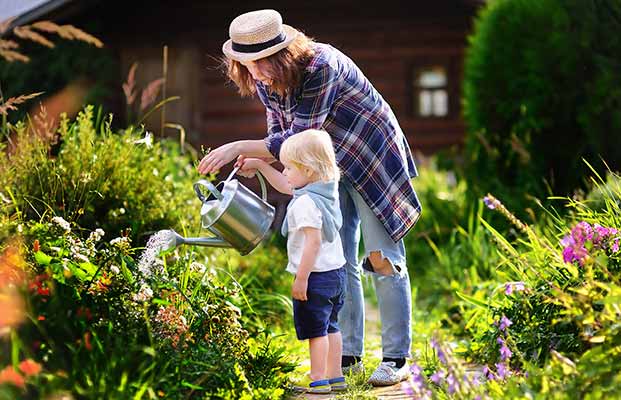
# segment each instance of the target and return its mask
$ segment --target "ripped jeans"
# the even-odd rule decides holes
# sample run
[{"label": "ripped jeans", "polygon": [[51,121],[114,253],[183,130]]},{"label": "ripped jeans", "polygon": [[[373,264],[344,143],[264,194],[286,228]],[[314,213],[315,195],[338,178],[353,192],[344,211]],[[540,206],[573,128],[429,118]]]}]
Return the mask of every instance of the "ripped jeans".
[{"label": "ripped jeans", "polygon": [[346,262],[345,297],[344,304],[339,314],[339,320],[343,341],[343,355],[361,357],[364,350],[364,330],[365,326],[364,299],[361,278],[362,267],[358,260],[358,253],[361,230],[364,246],[364,256],[366,259],[371,252],[380,251],[383,257],[393,263],[394,275],[386,276],[371,272],[378,300],[381,324],[382,346],[383,357],[396,358],[410,357],[412,308],[411,301],[411,290],[406,262],[404,240],[394,242],[378,219],[355,188],[344,177],[339,184],[340,206],[343,218],[343,223],[340,233]]}]

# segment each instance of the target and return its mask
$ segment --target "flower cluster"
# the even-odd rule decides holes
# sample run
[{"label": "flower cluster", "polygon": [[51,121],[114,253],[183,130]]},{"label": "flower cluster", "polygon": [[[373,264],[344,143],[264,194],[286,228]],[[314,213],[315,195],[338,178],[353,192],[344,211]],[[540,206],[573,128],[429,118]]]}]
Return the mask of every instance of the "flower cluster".
[{"label": "flower cluster", "polygon": [[53,222],[60,226],[66,232],[70,232],[71,230],[71,228],[70,223],[63,218],[58,216],[52,218],[52,222]]},{"label": "flower cluster", "polygon": [[582,221],[574,226],[569,234],[564,237],[560,242],[563,247],[563,260],[568,263],[578,262],[582,267],[590,254],[590,250],[606,250],[616,254],[619,250],[619,246],[621,238],[617,229],[604,227],[598,224],[591,226],[588,222]]},{"label": "flower cluster", "polygon": [[160,307],[155,317],[154,336],[161,340],[170,340],[172,346],[176,348],[184,334],[188,331],[188,327],[187,322],[181,311],[177,309],[174,305],[169,305],[165,307]]},{"label": "flower cluster", "polygon": [[427,386],[425,377],[423,371],[421,367],[414,362],[410,368],[411,373],[411,377],[409,381],[410,385],[402,385],[404,392],[413,398],[417,399],[428,400],[433,399],[433,393],[431,389]]},{"label": "flower cluster", "polygon": [[434,335],[430,343],[442,365],[430,378],[433,383],[440,387],[446,385],[446,392],[453,398],[481,398],[481,395],[485,393],[484,389],[481,385],[481,377],[475,373],[468,371],[464,364],[453,355],[450,347],[446,345],[441,344]]},{"label": "flower cluster", "polygon": [[499,346],[500,360],[501,362],[496,363],[495,366],[496,371],[495,373],[487,366],[485,366],[483,372],[488,379],[493,380],[499,379],[505,381],[511,374],[509,363],[513,353],[507,345],[508,328],[514,323],[504,315],[500,319],[494,323],[498,328],[500,334],[496,340]]},{"label": "flower cluster", "polygon": [[10,365],[0,371],[0,384],[8,383],[21,388],[25,387],[26,379],[37,375],[41,372],[42,368],[40,364],[30,359],[28,359],[21,362],[18,366],[18,370],[14,369],[14,367]]}]

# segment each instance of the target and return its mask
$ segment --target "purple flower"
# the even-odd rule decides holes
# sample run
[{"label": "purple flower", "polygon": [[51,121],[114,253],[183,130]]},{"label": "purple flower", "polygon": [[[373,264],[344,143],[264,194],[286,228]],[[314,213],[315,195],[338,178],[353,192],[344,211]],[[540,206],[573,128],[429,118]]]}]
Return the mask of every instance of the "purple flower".
[{"label": "purple flower", "polygon": [[430,379],[433,383],[437,385],[441,385],[443,381],[445,376],[445,372],[442,370],[438,370],[440,371],[436,371],[430,378]]},{"label": "purple flower", "polygon": [[592,240],[593,236],[593,229],[589,223],[582,221],[573,228],[571,233],[576,243],[577,244],[582,245],[588,240]]},{"label": "purple flower", "polygon": [[501,205],[500,201],[492,197],[493,196],[487,195],[489,196],[485,196],[483,200],[485,204],[488,208],[493,210],[497,208]]},{"label": "purple flower", "polygon": [[511,350],[505,345],[507,344],[503,344],[500,349],[501,360],[504,361],[505,361],[511,358],[512,354]]},{"label": "purple flower", "polygon": [[574,255],[573,248],[571,247],[566,247],[563,251],[563,259],[566,263],[570,263],[574,261],[575,257]]},{"label": "purple flower", "polygon": [[575,241],[573,237],[570,235],[566,235],[560,242],[561,246],[565,247],[569,247],[575,245]]},{"label": "purple flower", "polygon": [[618,238],[616,238],[611,248],[612,252],[615,253],[619,251],[619,247],[620,243],[619,244],[620,239]]},{"label": "purple flower", "polygon": [[519,282],[509,282],[505,283],[505,293],[506,295],[510,295],[515,291],[524,291],[525,289],[525,283],[521,281],[517,281]]},{"label": "purple flower", "polygon": [[410,368],[411,371],[414,376],[417,376],[422,374],[422,368],[415,363],[414,362]]},{"label": "purple flower", "polygon": [[504,315],[503,315],[500,321],[499,329],[504,332],[507,328],[513,324],[511,320],[510,320]]},{"label": "purple flower", "polygon": [[506,365],[501,363],[495,363],[498,375],[499,378],[503,380],[507,378],[510,374],[510,371],[508,370]]},{"label": "purple flower", "polygon": [[453,394],[457,391],[459,390],[459,384],[458,382],[452,374],[449,374],[446,379],[448,386],[448,390],[449,394]]},{"label": "purple flower", "polygon": [[489,368],[487,365],[485,365],[482,370],[483,373],[485,377],[489,380],[494,380],[495,378],[494,374],[493,373]]}]

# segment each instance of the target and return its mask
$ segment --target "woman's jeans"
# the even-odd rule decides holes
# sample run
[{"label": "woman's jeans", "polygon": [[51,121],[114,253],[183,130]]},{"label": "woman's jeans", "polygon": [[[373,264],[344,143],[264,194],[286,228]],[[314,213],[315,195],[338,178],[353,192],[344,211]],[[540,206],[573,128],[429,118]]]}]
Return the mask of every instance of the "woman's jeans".
[{"label": "woman's jeans", "polygon": [[403,240],[394,242],[378,219],[360,195],[346,179],[342,178],[339,186],[340,206],[343,218],[343,225],[340,232],[346,262],[345,301],[338,317],[343,339],[343,355],[361,357],[364,349],[364,329],[365,323],[363,290],[361,279],[362,268],[358,260],[358,253],[361,230],[364,246],[364,257],[375,251],[380,251],[393,265],[395,272],[392,276],[383,276],[376,273],[372,273],[376,293],[378,300],[381,323],[382,345],[383,357],[394,358],[410,357],[411,337],[411,291],[405,256],[405,248]]}]

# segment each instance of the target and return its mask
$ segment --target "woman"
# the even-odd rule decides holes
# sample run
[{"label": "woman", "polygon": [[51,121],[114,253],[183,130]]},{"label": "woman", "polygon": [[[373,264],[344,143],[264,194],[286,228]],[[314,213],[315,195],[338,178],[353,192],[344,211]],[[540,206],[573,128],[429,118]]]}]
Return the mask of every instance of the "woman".
[{"label": "woman", "polygon": [[[290,26],[283,24],[280,14],[274,10],[259,10],[240,15],[231,22],[229,30],[230,38],[223,46],[225,57],[223,63],[229,77],[237,86],[241,96],[257,95],[266,108],[268,136],[263,140],[245,140],[229,143],[212,151],[201,160],[198,170],[204,174],[216,171],[239,156],[278,159],[280,146],[287,137],[308,129],[323,129],[331,135],[342,176],[339,186],[340,206],[344,221],[340,232],[346,263],[345,303],[339,315],[343,337],[343,368],[353,370],[362,370],[364,327],[364,301],[358,257],[360,229],[365,247],[362,268],[372,273],[378,298],[382,329],[383,359],[368,381],[375,385],[391,385],[408,378],[411,340],[411,292],[405,256],[403,237],[420,217],[421,207],[410,180],[418,174],[406,139],[390,107],[350,58],[331,46],[315,42]],[[255,172],[246,170],[241,175],[250,176]]]}]

